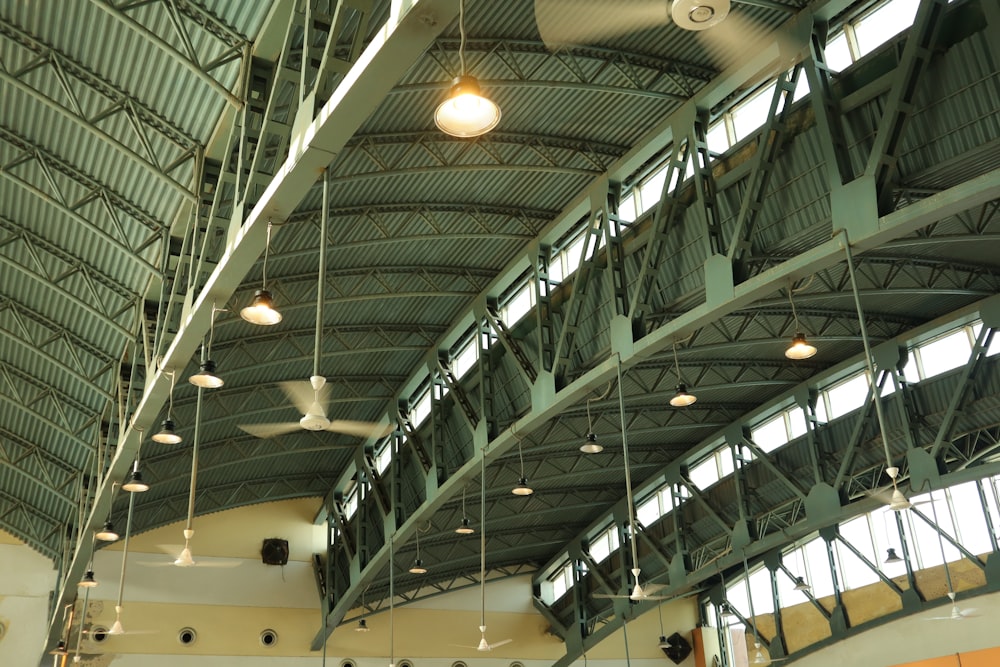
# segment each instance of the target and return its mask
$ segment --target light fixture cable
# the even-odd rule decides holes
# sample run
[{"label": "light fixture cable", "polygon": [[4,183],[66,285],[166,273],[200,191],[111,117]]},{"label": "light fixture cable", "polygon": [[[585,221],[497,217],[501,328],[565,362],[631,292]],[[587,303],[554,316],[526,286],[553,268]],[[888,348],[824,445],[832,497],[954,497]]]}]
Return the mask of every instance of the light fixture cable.
[{"label": "light fixture cable", "polygon": [[466,44],[465,15],[465,0],[460,0],[459,5],[459,27],[460,39],[459,52],[461,76],[466,76],[466,65],[465,50]]}]

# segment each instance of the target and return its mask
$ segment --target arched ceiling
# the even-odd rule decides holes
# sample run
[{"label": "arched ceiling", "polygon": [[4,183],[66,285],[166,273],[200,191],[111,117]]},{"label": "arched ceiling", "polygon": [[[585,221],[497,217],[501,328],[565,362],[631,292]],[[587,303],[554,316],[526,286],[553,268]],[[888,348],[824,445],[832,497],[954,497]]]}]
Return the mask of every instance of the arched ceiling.
[{"label": "arched ceiling", "polygon": [[[934,36],[947,47],[915,65],[903,40],[832,80],[811,45],[867,3],[842,0],[734,3],[734,11],[767,35],[757,48],[717,50],[669,23],[554,52],[540,42],[531,1],[467,1],[467,65],[504,111],[497,131],[473,141],[450,138],[435,129],[431,115],[459,66],[458,0],[250,3],[231,0],[30,2],[1,0],[0,22],[0,526],[61,564],[70,598],[90,548],[89,531],[109,514],[123,525],[129,499],[113,491],[139,451],[151,490],[136,499],[134,530],[143,531],[185,519],[196,426],[199,444],[197,514],[296,496],[346,493],[372,442],[341,434],[300,432],[260,441],[237,426],[298,418],[277,384],[312,374],[320,243],[328,253],[319,366],[329,385],[331,417],[395,424],[408,441],[358,517],[337,527],[365,544],[340,547],[335,612],[352,603],[362,583],[385,579],[388,504],[395,498],[400,547],[420,527],[425,558],[440,563],[414,590],[478,573],[477,550],[454,541],[463,490],[478,507],[479,458],[486,456],[490,568],[543,567],[623,499],[625,479],[618,447],[592,458],[577,450],[590,428],[607,444],[621,440],[618,392],[622,392],[633,484],[641,484],[728,426],[862,352],[862,337],[846,264],[832,231],[849,230],[868,332],[875,343],[899,337],[1000,292],[995,202],[997,182],[996,17],[975,0],[957,3]],[[782,69],[800,61],[818,100],[799,103],[777,125],[773,169],[751,136],[633,223],[630,219],[563,284],[549,284],[527,319],[497,325],[495,307],[586,227],[602,233],[622,188],[631,188],[678,145],[697,145],[709,122]],[[236,314],[264,281],[263,249],[271,225],[265,278],[285,319],[274,328],[254,327]],[[492,332],[487,361],[464,379],[449,376],[450,357],[474,328]],[[214,316],[212,354],[227,384],[200,396],[188,382]],[[781,354],[796,325],[786,292],[794,286],[799,325],[822,349],[814,359],[791,363]],[[430,424],[409,425],[404,414],[428,375],[449,394],[434,402]],[[666,406],[676,383],[672,345],[699,402],[681,412]],[[167,447],[147,441],[165,415],[174,375],[172,415],[186,443]],[[539,492],[527,501],[509,495],[522,466]],[[328,179],[329,230],[322,239],[323,177]],[[915,68],[934,86],[900,83]],[[901,120],[882,112],[919,109]]]}]

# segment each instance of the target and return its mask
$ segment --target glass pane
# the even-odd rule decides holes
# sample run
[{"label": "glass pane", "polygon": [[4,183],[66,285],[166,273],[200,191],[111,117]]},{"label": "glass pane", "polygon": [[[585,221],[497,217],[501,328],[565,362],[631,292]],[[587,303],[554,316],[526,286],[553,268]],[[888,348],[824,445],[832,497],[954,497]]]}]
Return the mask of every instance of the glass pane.
[{"label": "glass pane", "polygon": [[659,201],[666,178],[666,168],[663,167],[646,179],[639,187],[639,202],[640,214],[649,210]]},{"label": "glass pane", "polygon": [[716,154],[721,154],[726,152],[729,148],[730,144],[724,120],[721,118],[711,126],[706,134],[706,140],[710,152]]},{"label": "glass pane", "polygon": [[721,478],[725,478],[734,472],[734,466],[732,453],[728,447],[727,447],[716,454],[720,470]]},{"label": "glass pane", "polygon": [[830,418],[837,418],[861,407],[866,401],[869,390],[867,375],[862,373],[831,387],[826,390],[830,411]]},{"label": "glass pane", "polygon": [[787,410],[788,419],[788,423],[792,439],[800,437],[806,434],[806,424],[805,413],[800,407],[795,407]]},{"label": "glass pane", "polygon": [[826,64],[832,72],[838,72],[843,70],[850,66],[853,62],[851,56],[849,46],[845,34],[841,33],[832,40],[828,42],[824,52],[826,59]]},{"label": "glass pane", "polygon": [[[878,575],[858,557],[842,544],[837,543],[839,561],[844,579],[843,585],[845,589],[859,588],[878,581]],[[841,536],[864,555],[873,564],[877,562],[867,514],[841,524],[840,529]]]},{"label": "glass pane", "polygon": [[779,414],[755,428],[751,432],[751,436],[754,443],[762,450],[766,453],[770,452],[787,443],[788,439],[783,414]]},{"label": "glass pane", "polygon": [[832,595],[834,591],[825,542],[819,537],[802,546],[805,556],[806,568],[808,572],[808,580],[812,589],[812,594],[818,598]]},{"label": "glass pane", "polygon": [[453,371],[457,377],[461,378],[477,364],[478,358],[478,348],[475,344],[475,337],[464,345],[458,353],[452,363],[452,367]]},{"label": "glass pane", "polygon": [[967,334],[963,328],[950,334],[923,344],[918,347],[923,379],[929,378],[967,364],[971,351],[971,347]]},{"label": "glass pane", "polygon": [[[983,511],[976,482],[970,482],[951,487],[948,491],[952,509],[952,514],[957,520],[959,541],[966,549],[975,554],[984,554],[992,551],[992,545],[989,536],[989,531]],[[983,486],[987,491],[989,486]]]},{"label": "glass pane", "polygon": [[619,202],[619,217],[622,221],[629,222],[633,222],[636,218],[636,203],[634,195],[630,192],[626,197]]},{"label": "glass pane", "polygon": [[807,78],[804,73],[800,73],[799,77],[797,81],[793,96],[793,103],[808,95],[810,91]]},{"label": "glass pane", "polygon": [[516,292],[502,309],[502,319],[508,326],[512,326],[523,318],[531,310],[533,298],[533,293],[527,284]]},{"label": "glass pane", "polygon": [[654,496],[637,507],[636,512],[636,517],[640,524],[644,526],[650,526],[660,518],[660,509],[658,496]]},{"label": "glass pane", "polygon": [[855,33],[861,57],[866,55],[905,29],[912,25],[918,6],[918,0],[892,0],[858,22],[855,26]]},{"label": "glass pane", "polygon": [[753,133],[764,124],[767,119],[775,85],[771,85],[739,105],[731,111],[735,136],[737,142]]},{"label": "glass pane", "polygon": [[690,469],[690,477],[693,484],[700,490],[704,490],[719,480],[717,465],[714,456],[712,456]]}]

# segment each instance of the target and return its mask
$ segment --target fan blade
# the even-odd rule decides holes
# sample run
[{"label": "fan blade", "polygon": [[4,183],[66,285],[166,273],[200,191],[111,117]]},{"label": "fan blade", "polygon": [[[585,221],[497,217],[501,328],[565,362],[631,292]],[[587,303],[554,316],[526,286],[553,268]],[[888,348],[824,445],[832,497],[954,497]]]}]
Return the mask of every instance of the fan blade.
[{"label": "fan blade", "polygon": [[491,650],[510,643],[514,640],[510,639],[507,639],[492,643],[489,644],[489,649]]},{"label": "fan blade", "polygon": [[779,52],[787,62],[786,70],[796,63],[794,52],[798,49],[789,40],[781,41],[777,32],[773,32],[759,24],[744,18],[734,11],[729,13],[723,21],[712,27],[697,33],[717,66],[721,69],[738,65],[745,61],[745,54],[757,52],[766,48],[773,43],[777,44]]},{"label": "fan blade", "polygon": [[325,416],[325,407],[327,403],[328,389],[329,385],[326,385],[318,392],[313,389],[309,381],[288,381],[279,383],[280,387],[302,416],[309,413],[317,401]]},{"label": "fan blade", "polygon": [[326,430],[361,437],[381,437],[391,433],[394,427],[383,424],[349,420],[331,420]]},{"label": "fan blade", "polygon": [[296,431],[301,429],[299,422],[284,422],[280,423],[251,424],[243,425],[239,425],[240,429],[249,434],[256,437],[265,439],[275,437]]},{"label": "fan blade", "polygon": [[535,14],[538,31],[546,47],[554,51],[569,45],[589,44],[635,31],[670,23],[668,4],[665,0],[636,0],[626,3],[608,2],[604,0],[535,0]]}]

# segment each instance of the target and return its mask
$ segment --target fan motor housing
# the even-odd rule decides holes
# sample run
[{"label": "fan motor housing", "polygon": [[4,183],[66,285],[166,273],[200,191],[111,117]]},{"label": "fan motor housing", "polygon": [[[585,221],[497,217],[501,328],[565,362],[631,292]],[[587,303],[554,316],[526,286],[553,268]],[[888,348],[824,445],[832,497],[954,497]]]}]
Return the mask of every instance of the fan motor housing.
[{"label": "fan motor housing", "polygon": [[726,18],[730,10],[730,0],[674,0],[671,4],[671,17],[675,24],[686,30],[697,31],[708,29],[716,25]]},{"label": "fan motor housing", "polygon": [[269,565],[286,565],[288,561],[289,553],[288,541],[280,538],[266,538],[263,542],[261,553],[263,563]]}]

